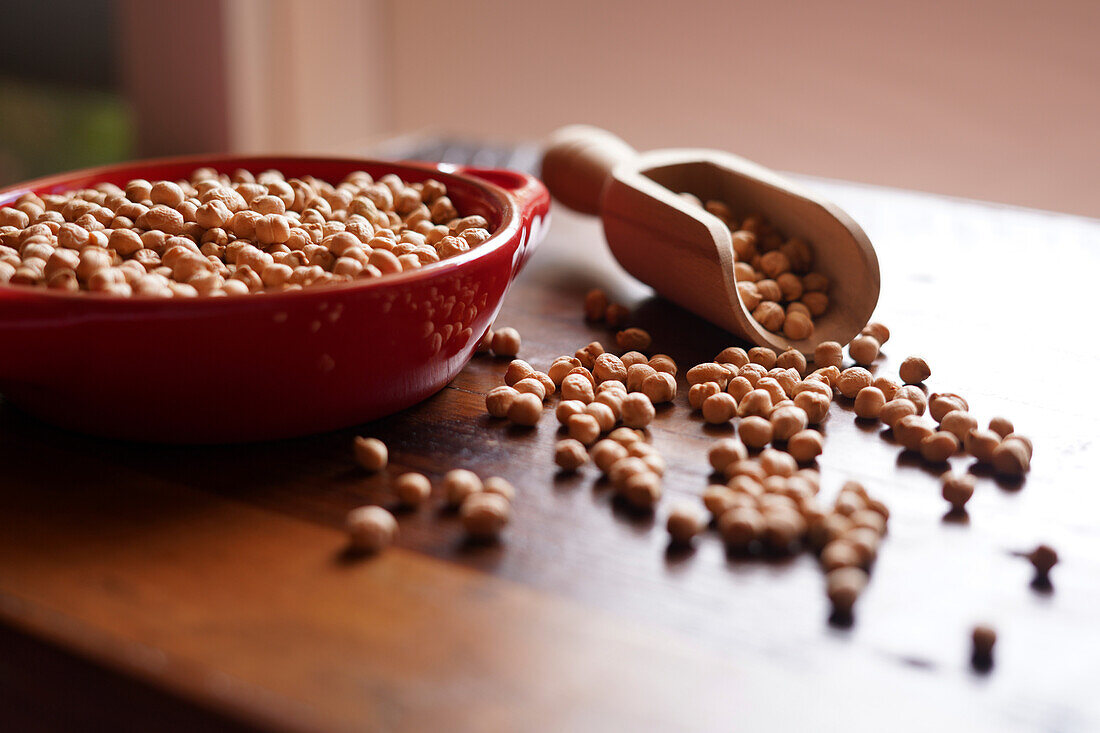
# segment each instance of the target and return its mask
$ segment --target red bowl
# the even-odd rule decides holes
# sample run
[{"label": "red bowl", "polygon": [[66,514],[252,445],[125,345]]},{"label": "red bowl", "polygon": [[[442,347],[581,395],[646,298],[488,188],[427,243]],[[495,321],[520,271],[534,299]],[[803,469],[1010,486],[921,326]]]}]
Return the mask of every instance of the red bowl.
[{"label": "red bowl", "polygon": [[461,213],[486,216],[494,236],[472,251],[407,273],[302,291],[223,298],[164,299],[64,293],[18,286],[0,286],[0,391],[10,402],[40,419],[68,428],[99,435],[156,442],[217,443],[276,439],[335,429],[375,419],[410,406],[437,392],[461,370],[498,313],[507,288],[546,231],[550,195],[538,180],[522,173],[444,165],[330,158],[226,156],[145,161],[83,170],[0,189],[0,205],[10,203],[26,192],[53,193],[105,181],[121,185],[133,178],[177,180],[204,166],[221,171],[278,169],[289,177],[311,175],[335,183],[354,170],[364,170],[376,177],[393,172],[406,181],[441,180]]}]

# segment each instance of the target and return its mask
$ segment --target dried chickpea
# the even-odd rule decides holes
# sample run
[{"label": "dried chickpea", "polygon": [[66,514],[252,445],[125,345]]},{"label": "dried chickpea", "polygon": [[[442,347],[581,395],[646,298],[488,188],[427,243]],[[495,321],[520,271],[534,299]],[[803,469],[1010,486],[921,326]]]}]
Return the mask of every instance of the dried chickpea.
[{"label": "dried chickpea", "polygon": [[793,476],[798,467],[794,458],[789,454],[785,452],[771,448],[766,448],[761,453],[758,458],[761,467],[768,477],[776,476],[780,476],[784,478],[789,478]]},{"label": "dried chickpea", "polygon": [[767,330],[775,332],[780,331],[783,327],[786,316],[785,312],[782,306],[771,300],[764,300],[752,312],[752,317]]},{"label": "dried chickpea", "polygon": [[561,356],[556,358],[547,371],[548,375],[556,386],[560,387],[565,376],[571,372],[574,368],[582,366],[580,360],[575,357],[567,356]]},{"label": "dried chickpea", "polygon": [[829,572],[826,577],[826,593],[835,614],[839,617],[849,617],[854,606],[867,584],[867,575],[865,571],[859,568],[851,567],[841,567]]},{"label": "dried chickpea", "polygon": [[555,447],[555,463],[565,471],[570,472],[574,471],[588,461],[588,454],[584,444],[573,438],[569,438],[558,441]]},{"label": "dried chickpea", "polygon": [[613,303],[608,306],[604,319],[608,326],[612,328],[617,328],[621,326],[626,322],[630,315],[629,309],[619,304]]},{"label": "dried chickpea", "polygon": [[595,361],[599,356],[605,353],[605,349],[600,342],[594,341],[583,347],[575,352],[574,357],[580,361],[581,365],[586,369],[590,370],[594,367]]},{"label": "dried chickpea", "polygon": [[629,350],[634,350],[642,352],[647,351],[652,344],[652,339],[649,333],[642,329],[638,328],[630,328],[620,331],[616,335],[616,343],[620,349]]},{"label": "dried chickpea", "polygon": [[627,375],[627,370],[620,358],[612,354],[604,353],[595,359],[594,365],[592,369],[593,374],[598,381],[614,380],[625,382]]},{"label": "dried chickpea", "polygon": [[755,509],[750,507],[734,507],[718,516],[718,529],[728,549],[735,551],[743,551],[749,548],[752,543],[763,537],[766,529],[766,521],[763,515]]},{"label": "dried chickpea", "polygon": [[873,378],[869,371],[861,367],[852,367],[843,371],[838,378],[836,386],[839,392],[844,396],[850,399],[855,398],[859,391],[866,387],[871,386]]},{"label": "dried chickpea", "polygon": [[625,480],[621,494],[628,504],[639,510],[650,511],[659,501],[663,493],[661,488],[660,477],[651,471],[646,470],[634,474]]},{"label": "dried chickpea", "polygon": [[737,415],[737,404],[732,396],[724,392],[718,392],[705,399],[701,408],[704,420],[710,424],[717,424],[729,422]]},{"label": "dried chickpea", "polygon": [[[862,565],[862,557],[853,544],[841,537],[828,542],[823,547],[819,558],[823,568],[827,572],[846,567],[858,567]],[[838,517],[847,522],[849,521],[841,515],[830,515],[834,517]]]},{"label": "dried chickpea", "polygon": [[599,402],[593,402],[586,405],[585,412],[596,420],[601,433],[608,432],[614,427],[617,421],[613,409],[605,403]]},{"label": "dried chickpea", "polygon": [[887,402],[891,401],[895,396],[897,391],[901,386],[895,381],[887,377],[877,377],[871,385],[881,391]]},{"label": "dried chickpea", "polygon": [[496,538],[510,519],[511,513],[511,507],[508,499],[501,495],[487,492],[478,492],[470,495],[462,502],[459,513],[464,529],[471,538],[485,540]]},{"label": "dried chickpea", "polygon": [[644,428],[652,421],[656,413],[654,406],[648,395],[642,392],[636,392],[630,394],[622,400],[621,413],[621,419],[624,425],[629,428]]},{"label": "dried chickpea", "polygon": [[430,497],[431,485],[427,477],[419,473],[411,472],[399,475],[394,483],[394,490],[399,502],[404,506],[414,508],[421,506]]},{"label": "dried chickpea", "polygon": [[774,367],[777,360],[777,356],[774,350],[766,347],[752,347],[747,353],[750,363],[755,363],[763,366],[766,370]]},{"label": "dried chickpea", "polygon": [[641,392],[651,400],[654,404],[658,404],[671,401],[675,398],[677,389],[675,378],[670,374],[663,372],[657,372],[645,378],[641,386]]},{"label": "dried chickpea", "polygon": [[787,440],[787,452],[800,464],[807,464],[813,462],[823,451],[823,437],[820,432],[810,429],[805,429],[793,435]]},{"label": "dried chickpea", "polygon": [[605,317],[609,303],[606,293],[599,289],[593,289],[586,294],[584,302],[585,318],[590,321],[602,321]]},{"label": "dried chickpea", "polygon": [[623,445],[610,437],[599,441],[592,447],[590,455],[593,462],[602,473],[607,474],[618,461],[628,456],[627,448]]},{"label": "dried chickpea", "polygon": [[561,386],[561,395],[563,400],[576,400],[587,404],[593,401],[594,397],[594,389],[592,383],[582,375],[578,374],[570,374],[563,379]]},{"label": "dried chickpea", "polygon": [[459,507],[469,496],[483,491],[483,484],[480,478],[473,472],[465,469],[455,469],[446,473],[443,478],[442,485],[447,503],[453,507]]},{"label": "dried chickpea", "polygon": [[940,430],[922,439],[919,446],[919,450],[923,459],[931,463],[939,463],[944,462],[959,449],[959,439],[952,433]]},{"label": "dried chickpea", "polygon": [[672,543],[679,545],[688,545],[706,527],[706,516],[695,504],[679,503],[672,507],[667,518],[666,527]]},{"label": "dried chickpea", "polygon": [[769,418],[773,429],[773,440],[787,441],[796,434],[806,429],[809,422],[807,413],[801,408],[795,405],[780,407],[773,410]]},{"label": "dried chickpea", "polygon": [[[670,374],[675,377],[678,372],[678,367],[676,363],[670,356],[663,354],[657,354],[648,360],[648,364],[658,372],[664,372]],[[640,353],[638,352],[627,352],[630,353]]]},{"label": "dried chickpea", "polygon": [[721,392],[719,384],[712,382],[705,382],[690,386],[688,397],[689,403],[693,410],[697,410],[701,409],[703,402],[711,396]]},{"label": "dried chickpea", "polygon": [[505,385],[513,386],[518,382],[524,379],[534,376],[535,371],[529,363],[523,360],[515,359],[509,363],[504,376]]},{"label": "dried chickpea", "polygon": [[590,414],[583,413],[570,416],[566,423],[567,430],[570,437],[575,439],[587,446],[595,443],[600,436],[601,430],[598,420]]},{"label": "dried chickpea", "polygon": [[899,368],[899,375],[904,384],[911,385],[920,384],[929,378],[931,371],[926,361],[920,357],[910,356],[905,359]]},{"label": "dried chickpea", "polygon": [[901,418],[893,425],[892,430],[895,440],[907,450],[912,451],[919,451],[922,441],[933,434],[932,428],[922,422],[919,416],[913,415]]},{"label": "dried chickpea", "polygon": [[[989,430],[999,435],[1004,438],[1014,432],[1014,428],[1013,423],[1006,418],[1002,417],[995,417],[989,421]],[[961,409],[967,409],[966,407]]]},{"label": "dried chickpea", "polygon": [[530,427],[537,424],[542,415],[543,401],[537,394],[527,393],[519,393],[514,398],[508,409],[507,417],[513,424]]},{"label": "dried chickpea", "polygon": [[860,366],[870,366],[879,355],[880,345],[878,341],[872,336],[868,335],[859,335],[850,342],[848,346],[849,356]]},{"label": "dried chickpea", "polygon": [[494,331],[492,341],[492,352],[498,356],[514,357],[518,354],[521,343],[520,335],[516,329],[510,327],[506,327],[501,329]]},{"label": "dried chickpea", "polygon": [[890,337],[890,330],[884,324],[873,322],[868,324],[860,333],[871,336],[881,345],[885,345]]},{"label": "dried chickpea", "polygon": [[364,552],[377,553],[394,542],[398,528],[396,520],[390,512],[380,506],[364,506],[353,510],[348,513],[345,523],[351,545],[354,549]]},{"label": "dried chickpea", "polygon": [[611,431],[607,437],[611,440],[627,446],[637,442],[644,442],[645,438],[644,433],[640,430],[633,429],[628,427],[621,427]]},{"label": "dried chickpea", "polygon": [[880,411],[879,417],[882,422],[892,428],[902,419],[909,416],[917,416],[917,406],[911,400],[903,399],[894,399],[887,402]]},{"label": "dried chickpea", "polygon": [[791,348],[780,354],[777,358],[776,366],[786,369],[794,369],[800,376],[806,373],[807,369],[807,362],[805,356],[798,350]]},{"label": "dried chickpea", "polygon": [[620,358],[627,370],[635,364],[648,364],[649,360],[643,353],[636,351],[626,351]]},{"label": "dried chickpea", "polygon": [[515,399],[519,395],[518,391],[509,386],[502,385],[491,390],[486,395],[486,410],[492,417],[501,418],[506,417],[510,408]]},{"label": "dried chickpea", "polygon": [[990,625],[976,625],[971,632],[971,641],[972,649],[971,660],[972,666],[980,670],[989,669],[993,663],[993,651],[997,638],[996,632]]},{"label": "dried chickpea", "polygon": [[814,324],[811,318],[800,312],[795,311],[786,315],[782,327],[784,335],[788,338],[796,341],[810,338],[813,334],[814,330]]},{"label": "dried chickpea", "polygon": [[386,446],[382,441],[375,438],[356,437],[353,443],[354,451],[356,460],[363,469],[373,473],[383,470],[388,462],[388,451]]},{"label": "dried chickpea", "polygon": [[825,341],[820,343],[815,347],[813,360],[816,367],[834,366],[838,368],[842,366],[843,362],[843,351],[841,346],[838,342],[832,341]]},{"label": "dried chickpea", "polygon": [[524,393],[533,394],[538,397],[540,401],[544,401],[546,397],[546,393],[545,386],[537,379],[533,377],[529,377],[520,380],[512,386],[517,392]]},{"label": "dried chickpea", "polygon": [[979,463],[992,464],[994,452],[1001,442],[1000,436],[991,430],[972,429],[963,440],[966,451],[976,458]]},{"label": "dried chickpea", "polygon": [[581,414],[585,412],[586,403],[579,400],[568,400],[564,399],[558,403],[554,414],[561,425],[566,425],[570,416],[577,414]]},{"label": "dried chickpea", "polygon": [[854,410],[857,416],[862,419],[878,419],[886,403],[886,399],[881,390],[873,386],[869,386],[861,389],[856,395],[854,405]]},{"label": "dried chickpea", "polygon": [[1051,569],[1058,563],[1058,552],[1048,545],[1040,544],[1026,556],[1035,569],[1036,577],[1040,579],[1047,579]]},{"label": "dried chickpea", "polygon": [[928,403],[929,413],[935,422],[941,422],[943,417],[949,412],[959,410],[966,412],[969,408],[967,401],[959,395],[948,393],[933,393],[928,399]]},{"label": "dried chickpea", "polygon": [[749,364],[749,358],[747,353],[743,348],[737,347],[728,347],[721,352],[715,357],[714,362],[721,364],[731,364],[739,368]]},{"label": "dried chickpea", "polygon": [[762,448],[772,441],[773,429],[771,423],[762,417],[750,416],[742,419],[739,425],[739,431],[742,442],[750,448]]},{"label": "dried chickpea", "polygon": [[717,363],[703,363],[695,366],[688,370],[685,377],[689,385],[694,385],[709,382],[713,382],[718,384],[720,388],[724,389],[730,377],[729,371],[723,366]]},{"label": "dried chickpea", "polygon": [[975,487],[975,478],[969,474],[956,474],[948,471],[941,478],[941,491],[943,498],[951,504],[952,511],[961,512],[974,493]]},{"label": "dried chickpea", "polygon": [[940,421],[940,429],[952,433],[960,442],[964,442],[967,436],[971,430],[977,429],[978,423],[976,419],[967,412],[960,410],[953,410],[943,415]]},{"label": "dried chickpea", "polygon": [[992,452],[991,462],[996,473],[1002,476],[1013,478],[1021,476],[1030,469],[1030,452],[1027,445],[1020,440],[1010,437],[1003,440]]},{"label": "dried chickpea", "polygon": [[748,459],[748,453],[743,443],[733,438],[724,438],[714,443],[708,451],[708,459],[711,466],[716,472],[724,472],[727,466],[736,461]]},{"label": "dried chickpea", "polygon": [[804,391],[795,395],[794,400],[794,404],[805,412],[807,416],[808,423],[817,425],[824,421],[828,415],[830,404],[830,398],[818,392],[810,391]]}]

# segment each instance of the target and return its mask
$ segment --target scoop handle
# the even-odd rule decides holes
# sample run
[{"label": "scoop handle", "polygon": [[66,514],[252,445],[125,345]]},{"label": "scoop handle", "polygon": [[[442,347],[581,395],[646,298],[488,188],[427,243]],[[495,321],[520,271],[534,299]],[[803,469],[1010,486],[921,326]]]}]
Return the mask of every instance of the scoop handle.
[{"label": "scoop handle", "polygon": [[599,215],[601,193],[614,167],[620,163],[633,159],[637,152],[625,142],[610,132],[597,127],[585,125],[570,125],[554,131],[548,139],[543,153],[541,177],[552,195],[568,208],[591,215]]}]

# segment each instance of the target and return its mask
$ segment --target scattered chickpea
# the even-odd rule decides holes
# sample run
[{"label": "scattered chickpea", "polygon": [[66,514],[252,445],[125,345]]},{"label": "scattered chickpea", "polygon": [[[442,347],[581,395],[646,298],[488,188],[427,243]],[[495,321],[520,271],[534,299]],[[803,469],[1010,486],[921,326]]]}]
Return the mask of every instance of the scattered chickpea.
[{"label": "scattered chickpea", "polygon": [[816,392],[806,391],[798,394],[794,397],[794,404],[800,408],[806,413],[808,422],[815,425],[819,424],[824,421],[828,414],[830,403],[830,398]]},{"label": "scattered chickpea", "polygon": [[879,389],[873,386],[869,386],[861,389],[857,394],[855,398],[854,407],[855,414],[862,419],[878,419],[886,402],[885,396]]},{"label": "scattered chickpea", "polygon": [[570,374],[563,379],[561,386],[561,395],[563,400],[576,400],[588,404],[594,399],[594,389],[592,383],[582,375],[578,374]]},{"label": "scattered chickpea", "polygon": [[659,404],[672,401],[676,397],[677,387],[675,379],[672,375],[662,372],[657,372],[645,378],[642,383],[640,391],[648,397],[652,403]]},{"label": "scattered chickpea", "polygon": [[695,384],[690,387],[688,395],[689,403],[693,410],[700,410],[704,401],[709,397],[720,392],[721,388],[717,382],[704,382],[703,383]]},{"label": "scattered chickpea", "polygon": [[501,329],[494,331],[492,341],[492,352],[498,356],[510,357],[514,357],[519,353],[521,342],[521,338],[519,332],[515,329],[510,327],[506,327]]},{"label": "scattered chickpea", "polygon": [[884,324],[873,322],[868,324],[862,331],[861,334],[872,336],[881,345],[885,345],[890,337],[890,330]]},{"label": "scattered chickpea", "polygon": [[777,360],[777,356],[774,350],[766,347],[754,347],[749,349],[747,353],[750,363],[754,363],[763,366],[766,370],[775,367]]},{"label": "scattered chickpea", "polygon": [[546,389],[542,382],[533,377],[527,377],[516,382],[513,386],[514,390],[522,394],[532,394],[539,398],[540,402],[546,400]]},{"label": "scattered chickpea", "polygon": [[412,508],[418,508],[430,497],[431,485],[427,477],[420,473],[410,472],[399,475],[394,482],[394,491],[399,502],[404,506]]},{"label": "scattered chickpea", "polygon": [[914,385],[922,383],[930,377],[931,371],[926,361],[920,357],[910,356],[903,361],[899,369],[899,375],[902,381],[908,385]]},{"label": "scattered chickpea", "polygon": [[673,545],[688,545],[706,527],[706,519],[704,514],[695,504],[679,503],[671,508],[667,520],[666,527]]},{"label": "scattered chickpea", "polygon": [[759,449],[765,447],[773,439],[773,429],[771,423],[762,417],[754,416],[742,418],[738,427],[742,442],[748,447]]},{"label": "scattered chickpea", "polygon": [[851,367],[841,372],[837,380],[836,386],[842,395],[850,399],[854,399],[862,388],[871,386],[873,378],[869,371],[862,367]]},{"label": "scattered chickpea", "polygon": [[824,440],[820,432],[810,429],[805,429],[791,436],[787,442],[787,451],[798,463],[804,465],[812,462],[823,452]]},{"label": "scattered chickpea", "polygon": [[644,435],[641,431],[627,427],[620,427],[612,431],[607,435],[608,439],[619,443],[625,446],[638,442],[644,442]]},{"label": "scattered chickpea", "polygon": [[1031,563],[1035,570],[1036,578],[1043,580],[1047,580],[1051,570],[1058,562],[1058,553],[1051,547],[1044,544],[1040,544],[1033,550],[1027,554],[1027,558]]},{"label": "scattered chickpea", "polygon": [[820,343],[815,347],[814,354],[814,360],[815,367],[819,368],[829,366],[841,367],[843,363],[843,352],[841,344],[835,341],[825,341]]},{"label": "scattered chickpea", "polygon": [[483,484],[480,478],[473,472],[465,469],[455,469],[446,473],[443,478],[442,487],[448,504],[453,507],[461,505],[468,496],[483,491]]},{"label": "scattered chickpea", "polygon": [[505,372],[504,381],[507,386],[513,386],[518,382],[522,380],[533,376],[536,372],[529,363],[523,360],[515,359],[509,363]]},{"label": "scattered chickpea", "polygon": [[807,368],[807,362],[805,356],[798,350],[792,348],[783,352],[777,357],[776,366],[786,369],[793,369],[800,375],[806,374]]},{"label": "scattered chickpea", "polygon": [[952,433],[962,444],[971,430],[977,429],[978,425],[977,420],[967,412],[960,410],[953,410],[943,415],[940,424],[940,429]]},{"label": "scattered chickpea", "polygon": [[973,495],[976,484],[974,477],[969,474],[956,474],[952,472],[947,472],[941,478],[941,492],[943,497],[951,506],[953,512],[959,513],[963,511],[966,504]]},{"label": "scattered chickpea", "polygon": [[565,471],[571,472],[576,470],[588,461],[589,456],[584,444],[574,438],[569,438],[558,441],[555,447],[555,463]]},{"label": "scattered chickpea", "polygon": [[993,663],[993,651],[997,638],[996,631],[990,626],[982,624],[974,627],[971,634],[972,651],[971,662],[976,669],[989,669]]},{"label": "scattered chickpea", "polygon": [[702,414],[705,421],[711,424],[717,424],[729,422],[737,415],[738,405],[732,396],[724,392],[718,392],[705,399],[702,405]]},{"label": "scattered chickpea", "polygon": [[850,357],[860,366],[870,366],[879,355],[880,345],[878,341],[872,336],[868,335],[860,335],[853,339],[849,344],[848,348]]},{"label": "scattered chickpea", "polygon": [[537,394],[527,393],[518,393],[513,400],[507,411],[507,419],[518,425],[530,427],[536,425],[541,417],[543,409],[543,401]]},{"label": "scattered chickpea", "polygon": [[386,446],[382,441],[375,438],[356,437],[354,441],[355,459],[364,470],[373,473],[383,470],[386,466],[388,461],[388,451]]},{"label": "scattered chickpea", "polygon": [[966,400],[957,394],[947,393],[934,393],[928,399],[929,413],[934,421],[941,422],[946,414],[952,411],[961,411],[965,412],[969,410],[969,406]]},{"label": "scattered chickpea", "polygon": [[642,352],[647,351],[652,344],[652,339],[649,333],[642,329],[638,328],[629,328],[616,333],[616,343],[620,349],[629,350],[634,350]]},{"label": "scattered chickpea", "polygon": [[864,570],[854,567],[841,567],[829,572],[826,577],[826,592],[835,614],[839,617],[848,617],[851,613],[856,602],[866,586],[868,578],[867,574]]},{"label": "scattered chickpea", "polygon": [[925,437],[920,441],[919,452],[924,460],[931,463],[943,463],[958,450],[960,444],[958,439],[953,433],[941,430]]},{"label": "scattered chickpea", "polygon": [[610,353],[604,353],[596,358],[592,370],[594,377],[600,382],[611,380],[625,382],[627,375],[627,369],[620,358]]},{"label": "scattered chickpea", "polygon": [[917,409],[916,415],[923,415],[927,408],[927,399],[924,393],[919,387],[911,385],[907,385],[898,389],[895,393],[894,399],[902,399],[910,401]]},{"label": "scattered chickpea", "polygon": [[618,461],[628,456],[627,447],[610,437],[599,441],[591,449],[590,456],[593,462],[602,473],[607,474]]},{"label": "scattered chickpea", "polygon": [[749,358],[747,353],[742,347],[727,347],[715,357],[714,362],[722,364],[731,364],[739,368],[749,364]]},{"label": "scattered chickpea", "polygon": [[1014,429],[1013,423],[1006,418],[1002,417],[995,417],[989,421],[989,430],[999,435],[1004,438],[1013,433]]},{"label": "scattered chickpea", "polygon": [[591,445],[599,438],[601,431],[599,423],[596,418],[586,412],[569,417],[566,424],[569,436],[575,439],[586,446]]},{"label": "scattered chickpea", "polygon": [[724,472],[727,466],[736,461],[748,459],[748,453],[743,443],[733,438],[725,438],[713,443],[708,452],[708,459],[711,466],[716,472]]},{"label": "scattered chickpea", "polygon": [[911,415],[902,418],[893,425],[892,430],[895,440],[907,450],[912,451],[919,451],[922,441],[933,434],[932,428],[922,422],[919,416]]},{"label": "scattered chickpea", "polygon": [[585,412],[596,420],[601,433],[609,432],[615,426],[617,419],[612,408],[603,402],[596,401],[586,405]]},{"label": "scattered chickpea", "polygon": [[365,506],[354,509],[348,513],[345,523],[351,545],[354,549],[365,552],[376,553],[393,543],[398,531],[397,521],[390,512],[380,506]]},{"label": "scattered chickpea", "polygon": [[617,328],[625,324],[630,315],[630,310],[621,304],[612,303],[607,308],[604,319],[608,326],[612,328]]},{"label": "scattered chickpea", "polygon": [[590,321],[600,321],[604,320],[609,304],[607,296],[601,289],[594,289],[587,292],[584,302],[585,318]]},{"label": "scattered chickpea", "polygon": [[659,476],[651,471],[645,470],[634,474],[625,480],[621,494],[628,503],[637,509],[648,511],[654,507],[662,496],[662,491]]},{"label": "scattered chickpea", "polygon": [[462,502],[459,513],[464,529],[471,538],[482,540],[496,539],[510,519],[511,513],[511,507],[507,498],[498,494],[486,492],[476,492],[466,497]]},{"label": "scattered chickpea", "polygon": [[992,464],[994,452],[1001,442],[1000,435],[990,430],[972,429],[966,436],[964,440],[965,450],[973,456],[980,464]]},{"label": "scattered chickpea", "polygon": [[917,408],[912,401],[905,399],[894,399],[887,402],[881,410],[879,416],[882,422],[892,428],[902,419],[908,416],[913,416],[917,415]]},{"label": "scattered chickpea", "polygon": [[892,400],[900,386],[897,382],[888,377],[882,376],[875,379],[872,385],[881,391],[887,402]]},{"label": "scattered chickpea", "polygon": [[654,419],[656,412],[654,405],[646,393],[636,392],[630,394],[622,400],[621,413],[621,419],[625,427],[638,429],[644,428]]},{"label": "scattered chickpea", "polygon": [[1020,477],[1030,469],[1030,452],[1027,445],[1021,441],[1010,438],[1006,438],[992,451],[991,462],[996,473],[1002,476],[1013,478]]},{"label": "scattered chickpea", "polygon": [[809,422],[807,413],[802,408],[795,405],[780,407],[773,410],[769,418],[773,429],[773,440],[787,441],[796,434],[806,429]]}]

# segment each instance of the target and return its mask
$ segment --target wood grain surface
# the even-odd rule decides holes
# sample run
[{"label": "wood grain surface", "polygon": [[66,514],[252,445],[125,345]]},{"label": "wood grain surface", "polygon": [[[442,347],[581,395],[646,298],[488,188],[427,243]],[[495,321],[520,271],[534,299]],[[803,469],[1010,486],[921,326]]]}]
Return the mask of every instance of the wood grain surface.
[{"label": "wood grain surface", "polygon": [[[669,550],[662,522],[670,500],[699,495],[709,481],[706,446],[728,430],[705,427],[687,406],[684,385],[675,405],[659,409],[651,440],[669,460],[665,499],[652,517],[619,508],[591,466],[574,476],[559,475],[551,459],[558,427],[551,412],[532,430],[485,417],[482,395],[501,381],[506,361],[480,356],[444,391],[406,412],[359,428],[288,442],[231,447],[177,448],[107,442],[58,431],[0,406],[0,621],[0,727],[10,730],[602,730],[890,730],[1093,731],[1100,728],[1096,683],[1100,678],[1100,525],[1096,475],[1097,397],[1089,385],[1097,354],[1094,283],[1100,264],[1100,222],[901,192],[805,180],[851,213],[875,242],[882,264],[882,295],[876,316],[894,330],[875,371],[893,374],[904,356],[922,354],[933,368],[929,389],[962,393],[980,420],[1002,413],[1035,442],[1034,470],[1021,485],[980,475],[967,522],[947,522],[936,475],[875,425],[857,425],[847,404],[833,404],[821,466],[826,497],[849,477],[863,481],[894,513],[853,627],[830,626],[821,573],[811,554],[784,559],[729,558],[712,530],[689,552]],[[597,224],[558,210],[548,239],[512,291],[497,323],[517,327],[525,337],[521,356],[537,366],[609,333],[582,320],[580,297],[592,285],[635,307],[633,319],[685,368],[732,344],[728,335],[662,300],[623,274],[606,251]],[[470,545],[438,497],[418,513],[401,513],[398,546],[376,558],[349,558],[340,527],[346,511],[367,502],[390,504],[388,478],[411,468],[435,478],[455,466],[508,478],[518,489],[513,521],[499,545]],[[390,474],[367,477],[352,462],[350,442],[355,434],[380,436],[390,447]],[[1042,540],[1060,551],[1052,593],[1032,589],[1030,565],[1016,555]],[[969,630],[979,620],[999,630],[995,668],[983,675],[969,669]],[[143,399],[170,387],[141,380]],[[134,384],[134,375],[119,375],[118,389]]]}]

